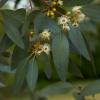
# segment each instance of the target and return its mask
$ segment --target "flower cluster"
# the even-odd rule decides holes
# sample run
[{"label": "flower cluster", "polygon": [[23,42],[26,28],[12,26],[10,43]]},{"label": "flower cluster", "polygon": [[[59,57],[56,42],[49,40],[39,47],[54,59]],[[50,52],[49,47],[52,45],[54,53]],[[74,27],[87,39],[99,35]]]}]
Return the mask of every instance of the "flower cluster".
[{"label": "flower cluster", "polygon": [[70,23],[75,27],[78,27],[79,25],[79,23],[83,22],[86,18],[86,16],[83,12],[82,14],[81,8],[83,7],[79,6],[74,6],[76,7],[73,7],[71,12],[69,12],[65,15],[62,15],[62,16],[58,18],[58,25],[60,25],[61,26],[63,30],[69,31],[70,29],[69,25],[67,24]]},{"label": "flower cluster", "polygon": [[34,55],[39,55],[43,52],[47,54],[48,56],[50,52],[50,45],[48,43],[42,44],[40,42],[36,42],[38,43],[33,44],[31,48],[31,54]]},{"label": "flower cluster", "polygon": [[45,29],[44,31],[40,33],[40,38],[43,40],[50,40],[51,31],[50,33],[48,29]]},{"label": "flower cluster", "polygon": [[70,27],[68,25],[69,20],[68,16],[64,15],[62,15],[62,16],[58,18],[58,25],[59,25],[63,28],[61,29],[68,31],[66,30],[70,30]]},{"label": "flower cluster", "polygon": [[79,6],[74,6],[76,7],[73,7],[72,11],[73,15],[72,15],[71,19],[73,26],[74,26],[78,27],[80,22],[83,22],[86,18],[86,16],[83,12],[82,14],[81,8],[83,7]]},{"label": "flower cluster", "polygon": [[[34,43],[31,48],[31,54],[34,55],[39,55],[43,52],[47,54],[48,56],[50,52],[50,44],[45,42],[45,43],[42,42],[44,40],[50,40],[51,31],[50,33],[48,29],[44,29],[44,31],[39,34],[39,42]],[[33,33],[33,32],[32,31],[32,33]],[[42,40],[42,41],[41,41],[41,40]]]}]

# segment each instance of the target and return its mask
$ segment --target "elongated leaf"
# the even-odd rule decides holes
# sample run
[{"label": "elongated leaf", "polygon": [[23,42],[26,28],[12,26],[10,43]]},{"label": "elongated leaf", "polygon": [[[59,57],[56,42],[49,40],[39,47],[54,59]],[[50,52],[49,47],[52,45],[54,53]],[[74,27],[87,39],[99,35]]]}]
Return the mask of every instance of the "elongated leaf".
[{"label": "elongated leaf", "polygon": [[50,85],[46,87],[41,90],[40,91],[40,95],[45,96],[52,95],[53,94],[57,94],[68,91],[71,87],[71,84],[64,82],[57,82],[59,83],[55,83]]},{"label": "elongated leaf", "polygon": [[9,0],[0,0],[0,7],[1,7]]},{"label": "elongated leaf", "polygon": [[27,78],[27,82],[29,90],[33,92],[34,88],[35,89],[38,78],[38,66],[35,58],[32,58],[29,62],[28,67]]},{"label": "elongated leaf", "polygon": [[54,63],[58,74],[61,80],[65,81],[66,79],[67,71],[68,67],[69,55],[69,44],[67,39],[65,35],[64,37],[64,35],[62,32],[60,36],[60,33],[57,37],[56,35],[56,38],[53,39],[52,44],[52,50]]},{"label": "elongated leaf", "polygon": [[21,48],[24,48],[24,44],[20,33],[18,29],[15,27],[17,26],[15,26],[10,22],[9,21],[7,22],[8,21],[4,22],[4,28],[5,32],[10,39],[17,45]]},{"label": "elongated leaf", "polygon": [[4,31],[11,40],[17,45],[22,48],[24,48],[24,45],[22,37],[20,32],[19,31],[19,27],[21,26],[25,19],[25,13],[26,15],[25,10],[21,9],[15,11],[11,10],[1,10],[1,13],[3,17],[4,29]]},{"label": "elongated leaf", "polygon": [[27,57],[28,56],[27,51],[26,51],[22,49],[17,46],[16,46],[13,51],[11,62],[11,64],[12,68],[16,68],[21,60]]},{"label": "elongated leaf", "polygon": [[41,53],[41,55],[37,56],[37,59],[39,67],[41,67],[41,69],[43,69],[45,74],[48,79],[50,79],[51,78],[52,70],[50,62],[50,59],[48,55],[44,53]]},{"label": "elongated leaf", "polygon": [[15,77],[14,88],[14,93],[17,93],[20,89],[22,86],[25,79],[26,74],[28,66],[27,65],[29,58],[27,58],[29,57],[25,58],[21,61],[20,62],[16,71]]},{"label": "elongated leaf", "polygon": [[[19,27],[23,24],[25,19],[26,11],[25,9],[19,9],[15,11],[14,10],[10,10],[6,9],[8,10],[2,10],[0,11],[2,15],[4,20],[8,20],[7,21],[12,23],[12,24],[18,28]],[[10,17],[9,18],[9,16],[10,16]]]},{"label": "elongated leaf", "polygon": [[4,35],[0,42],[0,52],[4,52],[6,50],[12,45],[12,41],[5,35]]},{"label": "elongated leaf", "polygon": [[84,100],[82,98],[86,96],[98,94],[96,93],[100,93],[100,80],[96,80],[98,81],[95,81],[86,86],[81,92],[80,95],[77,95],[77,100]]},{"label": "elongated leaf", "polygon": [[[90,32],[96,35],[97,35],[98,32],[97,29],[96,25],[90,21],[84,21],[84,22],[80,24],[80,28],[82,32]],[[87,27],[88,27],[88,28],[87,29]]]},{"label": "elongated leaf", "polygon": [[69,38],[73,45],[75,46],[79,53],[80,54],[87,59],[90,60],[90,58],[88,50],[83,37],[81,33],[79,28],[75,28],[71,26],[70,25],[71,28],[69,32]]},{"label": "elongated leaf", "polygon": [[89,6],[84,6],[82,10],[83,10],[83,11],[87,16],[88,17],[92,20],[98,23],[100,23],[100,5],[87,5]]},{"label": "elongated leaf", "polygon": [[52,69],[49,63],[45,66],[45,67],[44,71],[47,78],[50,79],[52,75]]}]

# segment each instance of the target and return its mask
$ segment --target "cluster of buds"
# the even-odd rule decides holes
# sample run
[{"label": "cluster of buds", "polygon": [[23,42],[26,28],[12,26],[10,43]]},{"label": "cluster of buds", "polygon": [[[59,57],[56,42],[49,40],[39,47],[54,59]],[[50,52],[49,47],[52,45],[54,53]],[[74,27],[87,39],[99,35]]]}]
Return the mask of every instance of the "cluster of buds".
[{"label": "cluster of buds", "polygon": [[48,8],[47,13],[46,11],[47,16],[49,16],[53,18],[54,18],[56,10],[56,8],[52,6]]},{"label": "cluster of buds", "polygon": [[53,0],[52,3],[53,6],[62,6],[63,4],[63,0]]},{"label": "cluster of buds", "polygon": [[48,56],[50,52],[50,45],[48,43],[42,44],[40,42],[36,42],[38,43],[33,44],[31,48],[31,54],[34,55],[39,55],[43,52],[47,54]]},{"label": "cluster of buds", "polygon": [[54,18],[57,8],[56,10],[57,5],[58,6],[62,6],[63,4],[63,0],[53,0],[52,2],[51,0],[51,5],[50,6],[47,10],[46,12],[47,16],[49,16],[53,18]]}]

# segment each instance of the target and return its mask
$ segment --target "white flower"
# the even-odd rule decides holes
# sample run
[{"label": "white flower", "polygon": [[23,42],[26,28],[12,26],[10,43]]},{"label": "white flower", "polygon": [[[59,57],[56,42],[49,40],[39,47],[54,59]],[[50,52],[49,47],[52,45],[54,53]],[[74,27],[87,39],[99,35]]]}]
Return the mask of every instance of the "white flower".
[{"label": "white flower", "polygon": [[46,53],[48,56],[50,52],[50,45],[47,43],[46,42],[43,46],[42,51]]},{"label": "white flower", "polygon": [[58,3],[61,7],[63,5],[63,1],[62,0],[58,0]]},{"label": "white flower", "polygon": [[70,29],[69,25],[67,24],[63,24],[62,26],[63,30],[65,30],[69,31]]},{"label": "white flower", "polygon": [[80,12],[80,9],[83,7],[81,6],[76,6],[72,8],[72,11],[75,12]]},{"label": "white flower", "polygon": [[41,33],[40,34],[40,38],[45,40],[45,39],[49,40],[50,38],[51,31],[50,33],[48,29],[46,29]]},{"label": "white flower", "polygon": [[42,49],[38,51],[37,50],[36,54],[39,55],[44,51]]},{"label": "white flower", "polygon": [[58,24],[61,25],[65,24],[69,22],[69,20],[67,16],[64,15],[58,18]]},{"label": "white flower", "polygon": [[86,15],[84,13],[80,13],[82,14],[79,14],[78,19],[77,17],[78,22],[81,22],[85,20],[86,19]]}]

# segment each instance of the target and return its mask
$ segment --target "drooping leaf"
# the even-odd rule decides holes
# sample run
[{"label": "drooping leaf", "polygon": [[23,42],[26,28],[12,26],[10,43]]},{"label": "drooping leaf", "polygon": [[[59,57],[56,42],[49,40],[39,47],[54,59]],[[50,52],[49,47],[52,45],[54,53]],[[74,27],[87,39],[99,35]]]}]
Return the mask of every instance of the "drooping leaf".
[{"label": "drooping leaf", "polygon": [[48,86],[39,91],[40,95],[42,96],[46,96],[54,94],[57,94],[68,91],[71,87],[71,84],[64,82],[57,82],[59,83],[55,83]]},{"label": "drooping leaf", "polygon": [[1,11],[3,18],[3,22],[4,26],[2,27],[4,27],[4,31],[11,40],[17,45],[22,48],[24,48],[24,45],[23,40],[21,34],[19,30],[19,28],[22,24],[25,18],[25,10],[21,9],[16,11],[10,10],[1,10]]},{"label": "drooping leaf", "polygon": [[94,21],[98,23],[99,21],[100,23],[100,5],[88,5],[84,6],[82,10],[86,15],[87,17]]},{"label": "drooping leaf", "polygon": [[82,33],[81,33],[79,28],[75,28],[71,26],[70,25],[71,30],[70,28],[69,33],[68,35],[70,40],[74,46],[75,46],[79,53],[80,54],[87,59],[90,60],[89,52],[85,43],[85,41],[82,35]]},{"label": "drooping leaf", "polygon": [[[97,29],[96,25],[90,21],[84,21],[84,22],[80,24],[80,30],[83,32],[90,32],[96,35],[97,35],[98,32]],[[87,27],[88,27],[88,28],[87,29]]]},{"label": "drooping leaf", "polygon": [[17,67],[19,62],[23,59],[28,56],[27,51],[22,49],[17,46],[16,46],[13,51],[11,62],[11,64],[12,68],[16,68]]},{"label": "drooping leaf", "polygon": [[7,20],[4,24],[4,28],[5,32],[10,39],[17,45],[21,48],[24,48],[24,44],[20,33],[18,29],[16,28],[17,27],[12,24],[10,23],[12,22],[7,22]]},{"label": "drooping leaf", "polygon": [[45,54],[46,53],[41,53],[41,55],[37,56],[37,59],[39,67],[41,67],[41,70],[42,68],[47,78],[50,79],[51,78],[52,70],[51,66],[50,61],[49,55]]},{"label": "drooping leaf", "polygon": [[[6,9],[8,10],[1,10],[1,14],[2,14],[4,20],[8,20],[7,21],[12,23],[12,24],[18,28],[19,27],[24,23],[25,18],[26,14],[26,10],[24,9],[19,9],[15,11],[14,10],[10,10]],[[10,16],[10,17],[9,18],[9,16]]]},{"label": "drooping leaf", "polygon": [[25,78],[27,71],[28,66],[27,65],[29,58],[28,56],[27,58],[25,58],[19,62],[19,64],[17,68],[15,76],[14,89],[14,93],[17,93],[20,89],[22,86],[25,79]]},{"label": "drooping leaf", "polygon": [[30,59],[28,66],[27,78],[27,82],[29,90],[33,92],[36,87],[36,85],[38,78],[38,67],[35,57],[31,58],[33,59]]},{"label": "drooping leaf", "polygon": [[13,44],[11,40],[5,35],[4,35],[2,39],[0,41],[0,52],[4,52],[6,50]]},{"label": "drooping leaf", "polygon": [[54,63],[58,74],[61,80],[65,81],[66,79],[67,71],[68,67],[69,55],[69,45],[68,41],[66,37],[62,32],[61,34],[60,34],[53,39],[52,44],[52,50]]},{"label": "drooping leaf", "polygon": [[47,63],[47,64],[44,69],[45,74],[48,79],[50,79],[52,75],[52,69],[50,65],[50,64]]}]

